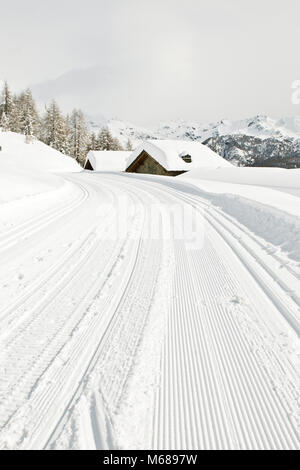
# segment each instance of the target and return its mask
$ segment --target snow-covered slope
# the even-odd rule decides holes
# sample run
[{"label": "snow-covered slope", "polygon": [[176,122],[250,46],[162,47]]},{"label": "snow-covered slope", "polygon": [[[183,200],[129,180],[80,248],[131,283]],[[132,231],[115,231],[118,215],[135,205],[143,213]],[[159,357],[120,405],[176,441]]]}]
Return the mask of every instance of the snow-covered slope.
[{"label": "snow-covered slope", "polygon": [[2,149],[0,152],[0,202],[5,202],[50,191],[56,189],[65,185],[65,181],[52,173],[69,172],[77,172],[81,171],[81,167],[70,157],[65,156],[59,152],[36,140],[29,144],[26,144],[23,135],[10,132],[0,132],[0,145]]},{"label": "snow-covered slope", "polygon": [[[266,168],[239,168],[233,166],[226,168],[193,170],[188,173],[179,176],[178,178],[182,180],[191,182],[206,191],[216,194],[227,194],[239,196],[259,203],[263,203],[269,206],[296,217],[300,218],[300,169]],[[230,203],[234,204],[232,198]]]},{"label": "snow-covered slope", "polygon": [[58,188],[63,185],[64,182],[59,177],[39,172],[33,169],[27,170],[24,168],[17,168],[10,162],[1,162],[0,158],[0,204],[6,202],[47,192]]},{"label": "snow-covered slope", "polygon": [[24,135],[18,134],[11,132],[0,132],[0,146],[3,148],[0,154],[0,158],[12,163],[17,168],[31,168],[37,171],[56,172],[81,171],[81,167],[73,158],[66,156],[36,139],[32,143],[26,144],[25,141]]}]

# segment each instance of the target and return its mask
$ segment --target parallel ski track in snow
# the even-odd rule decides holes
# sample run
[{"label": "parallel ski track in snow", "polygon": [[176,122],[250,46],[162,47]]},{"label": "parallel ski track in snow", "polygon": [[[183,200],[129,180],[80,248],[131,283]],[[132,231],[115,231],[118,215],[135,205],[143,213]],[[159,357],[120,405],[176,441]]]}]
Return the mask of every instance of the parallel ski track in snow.
[{"label": "parallel ski track in snow", "polygon": [[[91,236],[91,240],[87,243],[88,236],[82,239],[81,246],[74,247],[63,263],[58,262],[44,280],[37,279],[40,294],[41,289],[45,291],[45,297],[39,300],[34,289],[19,298],[2,319],[13,313],[12,327],[8,328],[3,338],[2,359],[10,358],[11,369],[5,373],[9,391],[5,383],[2,392],[2,400],[6,402],[5,408],[0,415],[2,426],[0,433],[0,441],[3,447],[9,447],[10,443],[5,441],[5,436],[10,432],[19,433],[19,438],[15,445],[19,448],[41,448],[51,442],[49,434],[59,432],[60,426],[68,417],[70,406],[76,399],[76,389],[80,390],[84,380],[95,362],[100,347],[110,343],[114,336],[108,332],[120,321],[116,313],[123,301],[128,285],[135,286],[137,282],[142,282],[141,271],[147,273],[142,262],[139,262],[141,227],[140,234],[138,242],[128,239],[117,241],[107,241],[107,252],[103,251],[105,245],[100,238]],[[147,308],[143,317],[137,310],[138,317],[133,321],[132,337],[128,336],[128,340],[134,349],[139,340],[147,314]],[[151,276],[155,276],[155,268],[159,266],[157,255],[157,248],[147,248],[142,259],[157,260],[150,272]],[[68,299],[72,297],[71,292],[77,292],[80,284],[81,299],[76,296],[76,308],[67,305],[59,299]],[[126,259],[127,266],[122,274],[121,287],[118,277],[115,273],[119,268],[120,260]],[[109,295],[100,299],[108,281],[115,277],[115,282],[109,289]],[[98,313],[89,314],[89,310],[99,303],[103,312],[100,321]],[[127,194],[135,206],[138,195],[127,188]],[[40,333],[44,336],[39,347],[37,339]],[[65,349],[70,344],[71,354],[66,353]],[[136,297],[142,291],[134,287]],[[124,330],[125,325],[121,323],[117,329]],[[22,421],[27,428],[22,433]],[[125,375],[123,379],[120,390],[124,387]],[[124,364],[124,371],[128,370],[129,365]],[[28,307],[23,305],[25,300],[29,302]],[[154,283],[149,283],[151,293]],[[137,336],[133,334],[137,324]],[[81,278],[85,279],[86,286],[81,282]],[[18,363],[22,353],[22,363]],[[14,422],[19,422],[16,430]],[[30,439],[25,438],[29,431]],[[139,264],[139,270],[134,268]],[[18,304],[20,312],[18,316]],[[134,275],[135,281],[131,280]],[[133,229],[137,228],[132,224]]]},{"label": "parallel ski track in snow", "polygon": [[[12,327],[20,320],[18,313],[19,309],[26,313],[25,303],[32,298],[31,302],[35,307],[44,299],[43,292],[47,298],[53,293],[51,285],[58,277],[58,283],[62,284],[64,281],[63,271],[68,272],[70,265],[75,264],[75,260],[79,258],[80,253],[92,240],[94,236],[93,226],[87,229],[85,234],[82,235],[78,242],[66,250],[62,257],[56,262],[52,264],[35,279],[17,298],[6,307],[2,305],[0,311],[0,340],[5,338],[11,331]],[[48,218],[49,213],[44,214],[31,220],[37,229],[34,233],[38,233],[40,228],[52,223],[59,222],[60,218],[64,216],[64,226],[66,225],[65,218],[66,214],[72,213],[76,209],[81,206],[88,197],[88,192],[80,183],[78,186],[83,196],[76,199],[79,199],[61,210],[50,211],[55,217]],[[19,234],[27,224],[22,225],[22,227],[17,227],[13,230],[15,238],[19,240]],[[28,237],[29,245],[32,245],[31,238]],[[32,297],[38,296],[38,301]],[[42,222],[39,228],[38,221]],[[9,250],[11,245],[6,248]],[[11,231],[8,232],[10,237]]]},{"label": "parallel ski track in snow", "polygon": [[[292,267],[285,266],[274,276],[275,268],[281,261],[277,254],[267,253],[264,243],[250,234],[241,225],[197,195],[180,191],[165,184],[124,175],[84,173],[65,177],[79,188],[78,197],[69,204],[53,209],[1,235],[0,250],[8,262],[14,255],[14,247],[32,249],[46,226],[52,234],[62,229],[60,222],[68,213],[69,224],[73,217],[88,223],[76,242],[11,302],[0,310],[1,363],[4,368],[0,385],[0,448],[30,449],[69,448],[117,448],[118,440],[114,433],[114,415],[126,398],[126,384],[135,372],[134,360],[142,338],[159,279],[159,268],[163,245],[162,240],[143,239],[152,204],[179,202],[192,205],[207,220],[204,248],[192,251],[188,249],[184,240],[174,240],[175,272],[170,274],[173,278],[173,290],[161,356],[160,386],[155,392],[152,435],[148,439],[153,449],[299,449],[299,376],[288,352],[278,339],[281,332],[299,332],[299,299],[297,293],[298,272]],[[114,239],[114,217],[109,208],[103,216],[103,225],[94,219],[98,201],[118,206],[118,198],[124,196],[132,208],[126,237]]]},{"label": "parallel ski track in snow", "polygon": [[[59,321],[55,325],[46,308],[58,299],[60,292],[64,292],[78,274],[77,270],[88,262],[95,252],[95,245],[99,242],[92,232],[81,240],[81,243],[68,252],[66,257],[50,268],[47,273],[42,275],[26,293],[21,295],[1,316],[2,321],[10,315],[13,317],[11,325],[6,322],[4,333],[0,339],[4,341],[1,352],[2,360],[15,355],[17,363],[5,374],[7,379],[4,383],[4,395],[1,399],[7,403],[5,413],[1,413],[1,420],[8,422],[13,416],[26,393],[30,393],[32,382],[28,379],[32,378],[34,383],[39,375],[34,376],[32,366],[36,367],[41,363],[41,368],[45,362],[42,363],[43,353],[47,351],[45,343],[44,350],[39,351],[38,345],[31,344],[34,338],[31,332],[36,324],[44,325],[40,333],[48,337],[52,330],[53,340],[56,337],[63,323]],[[6,381],[13,392],[6,397],[7,392]],[[20,365],[18,356],[22,350],[24,354]],[[32,354],[36,348],[39,356],[35,358]],[[46,326],[50,319],[51,328],[46,331]],[[33,361],[31,368],[26,359],[27,355],[29,361]],[[74,211],[78,204],[72,206]],[[37,329],[37,340],[39,340],[39,334]],[[63,215],[61,211],[57,219]],[[44,290],[45,295],[40,298]],[[84,196],[88,191],[84,190]],[[24,381],[28,382],[24,387]],[[86,200],[85,196],[81,201]],[[21,372],[24,367],[24,373]]]},{"label": "parallel ski track in snow", "polygon": [[[286,261],[269,249],[269,243],[263,244],[258,237],[257,238],[231,217],[224,213],[200,196],[189,195],[178,190],[172,189],[168,185],[164,185],[163,194],[169,193],[176,201],[181,200],[192,205],[195,209],[202,210],[203,216],[216,231],[232,249],[235,254],[252,274],[262,288],[264,288],[268,296],[273,302],[298,335],[300,335],[300,303],[299,288],[300,272],[296,272],[294,268],[288,265]],[[160,190],[161,184],[154,183],[156,190]],[[194,186],[192,191],[196,192]]]},{"label": "parallel ski track in snow", "polygon": [[[85,419],[79,423],[84,430],[84,440],[87,448],[108,448],[117,445],[113,440],[113,427],[109,414],[117,408],[123,392],[134,358],[134,352],[138,345],[143,331],[152,297],[159,264],[159,247],[150,243],[145,244],[142,239],[143,228],[139,235],[135,249],[135,254],[130,263],[127,275],[123,275],[123,279],[117,296],[112,290],[103,309],[105,316],[99,330],[99,339],[86,367],[80,374],[81,379],[44,447],[52,447],[59,438],[64,429],[72,418],[73,407],[80,402],[81,397],[89,382],[89,378],[96,368],[95,376],[101,387],[102,403],[99,410],[94,410],[95,395],[92,393],[90,407],[85,413],[81,408],[81,414]],[[124,187],[126,194],[134,194],[136,200],[145,203],[146,198],[154,200],[153,196],[147,194],[142,198],[140,194],[121,181],[118,181],[119,186]],[[96,318],[96,323],[90,325],[88,334],[92,336],[98,327]],[[101,414],[102,422],[98,422],[96,414]],[[143,225],[148,221],[146,216]],[[124,346],[122,343],[124,336],[125,340]],[[108,369],[104,366],[107,361]],[[148,259],[147,265],[143,262]],[[125,335],[126,329],[129,334]],[[137,307],[133,308],[137,302]]]},{"label": "parallel ski track in snow", "polygon": [[[209,223],[209,231],[204,250],[188,252],[183,243],[176,242],[177,267],[174,279],[175,300],[172,304],[166,341],[162,359],[162,382],[158,397],[152,447],[158,449],[198,449],[250,448],[255,449],[287,449],[299,447],[299,389],[299,376],[283,355],[265,347],[259,335],[253,336],[264,359],[278,369],[278,377],[272,377],[259,361],[258,355],[252,354],[252,343],[240,332],[238,323],[230,314],[231,309],[222,302],[214,301],[219,294],[226,299],[230,291],[234,303],[236,292],[241,291],[238,280],[226,271],[213,246],[220,246],[219,253],[224,254],[224,262],[228,261],[238,268],[241,262],[243,267],[240,273],[242,281],[245,273],[244,286],[246,295],[247,279],[251,273],[259,291],[263,309],[270,310],[270,299],[275,307],[272,314],[277,315],[276,308],[298,333],[297,315],[299,311],[298,305],[293,305],[294,297],[288,289],[281,296],[281,302],[262,281],[262,275],[259,271],[265,265],[250,253],[257,265],[253,266],[238,252],[244,249],[244,244],[236,245],[228,238],[236,236],[207,211],[203,215]],[[161,193],[170,193],[174,198],[208,207],[206,203],[165,188]],[[199,298],[212,305],[199,306]],[[272,274],[267,267],[264,276]],[[232,259],[231,248],[235,254]],[[285,380],[284,387],[280,381]]]},{"label": "parallel ski track in snow", "polygon": [[44,227],[54,222],[58,219],[73,211],[77,207],[84,203],[88,196],[88,191],[82,185],[78,184],[78,188],[80,189],[79,194],[75,200],[72,197],[71,202],[62,207],[58,207],[48,210],[44,213],[27,221],[8,231],[1,234],[0,239],[0,253],[15,245],[33,234],[37,231],[40,231],[42,227]]}]

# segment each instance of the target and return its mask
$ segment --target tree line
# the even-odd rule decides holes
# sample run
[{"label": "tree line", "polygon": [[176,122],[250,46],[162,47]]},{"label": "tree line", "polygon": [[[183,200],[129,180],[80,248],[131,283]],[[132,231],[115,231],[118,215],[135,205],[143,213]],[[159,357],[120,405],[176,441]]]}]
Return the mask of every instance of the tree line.
[{"label": "tree line", "polygon": [[132,145],[129,139],[124,149],[117,138],[113,137],[109,129],[105,127],[99,130],[98,135],[94,132],[90,132],[83,113],[80,109],[74,109],[71,114],[64,115],[55,100],[45,106],[45,110],[43,114],[39,113],[31,91],[29,88],[18,94],[12,93],[7,82],[5,82],[2,90],[0,102],[0,128],[4,131],[10,131],[19,133],[24,135],[27,143],[29,143],[36,138],[64,154],[72,156],[83,166],[88,152],[91,150],[132,150]]}]

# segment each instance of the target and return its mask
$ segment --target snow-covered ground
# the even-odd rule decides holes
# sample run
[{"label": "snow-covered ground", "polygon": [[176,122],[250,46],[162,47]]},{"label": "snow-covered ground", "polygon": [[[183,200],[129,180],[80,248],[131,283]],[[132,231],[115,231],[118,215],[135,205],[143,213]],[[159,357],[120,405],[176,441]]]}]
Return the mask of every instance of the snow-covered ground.
[{"label": "snow-covered ground", "polygon": [[66,156],[37,140],[33,140],[31,144],[27,144],[23,135],[10,132],[0,132],[0,203],[16,200],[25,197],[36,195],[54,190],[66,184],[65,180],[60,177],[53,174],[63,172],[78,172],[82,170],[80,166],[75,160],[70,157]]},{"label": "snow-covered ground", "polygon": [[[223,176],[221,183],[210,172],[205,180],[194,174],[173,178],[118,173],[68,172],[57,175],[36,172],[29,186],[35,189],[29,198],[27,189],[19,192],[19,174],[11,169],[10,180],[16,196],[0,203],[0,449],[300,449],[299,368],[300,299],[299,295],[300,263],[298,197],[288,192],[265,187],[264,176],[254,177],[247,186],[236,174]],[[254,194],[260,189],[265,194],[277,194],[277,206],[242,192],[247,189]],[[281,176],[280,187],[299,190],[298,181]],[[293,197],[294,209],[282,202]],[[48,155],[47,167],[55,165]]]}]

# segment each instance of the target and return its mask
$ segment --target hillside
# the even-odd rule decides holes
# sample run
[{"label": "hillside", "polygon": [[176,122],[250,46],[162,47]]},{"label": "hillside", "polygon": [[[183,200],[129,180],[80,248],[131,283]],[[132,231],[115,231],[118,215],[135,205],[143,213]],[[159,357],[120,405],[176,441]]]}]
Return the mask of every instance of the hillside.
[{"label": "hillside", "polygon": [[71,172],[80,172],[81,168],[74,159],[66,156],[37,140],[29,144],[25,144],[25,139],[23,135],[10,132],[0,132],[0,145],[2,149],[0,153],[0,201],[5,202],[36,194],[49,191],[57,188],[65,184],[65,181],[54,173]]}]

